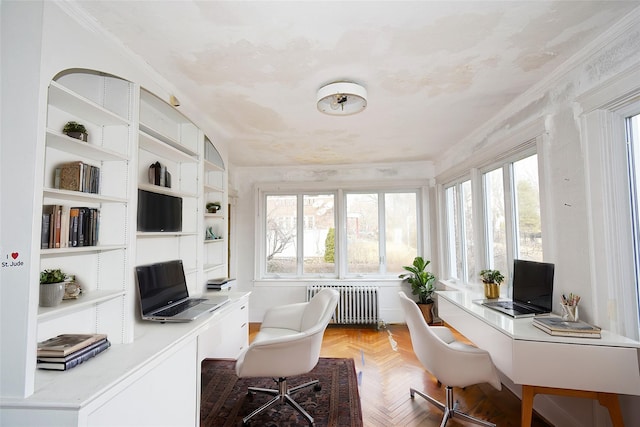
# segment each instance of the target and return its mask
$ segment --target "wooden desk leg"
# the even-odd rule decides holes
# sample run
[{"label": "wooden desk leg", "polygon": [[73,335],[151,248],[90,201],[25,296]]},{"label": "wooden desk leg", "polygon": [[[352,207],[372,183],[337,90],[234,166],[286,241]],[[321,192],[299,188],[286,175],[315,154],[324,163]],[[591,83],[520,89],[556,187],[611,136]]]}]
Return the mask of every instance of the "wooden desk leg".
[{"label": "wooden desk leg", "polygon": [[619,403],[618,395],[610,393],[597,393],[597,397],[600,404],[608,409],[611,420],[614,427],[624,427],[624,422]]},{"label": "wooden desk leg", "polygon": [[613,427],[624,427],[624,422],[617,394],[611,393],[589,391],[566,389],[538,386],[522,385],[522,402],[521,427],[530,427],[532,421],[533,401],[536,394],[546,394],[584,398],[597,399],[600,405],[604,406],[608,410],[612,423]]},{"label": "wooden desk leg", "polygon": [[521,427],[530,427],[532,422],[533,400],[535,396],[534,386],[524,385],[522,387],[522,393],[521,416]]}]

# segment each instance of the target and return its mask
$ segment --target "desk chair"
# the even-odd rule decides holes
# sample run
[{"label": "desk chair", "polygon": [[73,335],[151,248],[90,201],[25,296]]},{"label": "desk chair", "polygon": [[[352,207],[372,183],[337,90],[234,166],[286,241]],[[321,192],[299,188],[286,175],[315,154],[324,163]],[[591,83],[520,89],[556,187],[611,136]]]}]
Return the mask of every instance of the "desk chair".
[{"label": "desk chair", "polygon": [[239,378],[252,377],[272,377],[278,385],[278,390],[251,387],[247,390],[249,394],[260,392],[272,395],[274,398],[243,418],[243,424],[247,425],[252,417],[276,404],[287,403],[305,417],[312,427],[315,420],[290,396],[296,392],[311,386],[320,389],[319,380],[313,381],[291,388],[287,384],[287,377],[309,373],[318,363],[324,332],[336,308],[340,293],[332,289],[322,289],[309,302],[273,307],[266,312],[260,329],[250,346],[240,356],[236,363],[236,372]]},{"label": "desk chair", "polygon": [[455,340],[454,336],[448,328],[428,325],[416,303],[403,292],[399,292],[400,299],[405,316],[415,354],[423,366],[442,384],[446,385],[446,405],[427,395],[410,387],[410,393],[412,400],[416,393],[445,412],[440,427],[444,427],[449,419],[456,417],[479,425],[495,427],[495,424],[473,417],[458,410],[453,398],[453,387],[464,387],[475,384],[487,382],[497,389],[501,391],[501,383],[494,365],[488,352]]}]

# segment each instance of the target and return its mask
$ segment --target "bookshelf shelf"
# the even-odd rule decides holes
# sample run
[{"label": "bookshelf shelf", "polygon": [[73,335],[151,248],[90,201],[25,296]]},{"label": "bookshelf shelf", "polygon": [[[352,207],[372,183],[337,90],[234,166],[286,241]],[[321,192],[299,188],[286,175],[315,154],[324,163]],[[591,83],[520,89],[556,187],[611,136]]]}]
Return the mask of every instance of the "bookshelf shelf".
[{"label": "bookshelf shelf", "polygon": [[222,238],[219,239],[205,239],[204,242],[206,244],[210,244],[223,242],[226,240]]},{"label": "bookshelf shelf", "polygon": [[49,88],[49,104],[56,107],[60,107],[72,115],[94,123],[98,123],[104,125],[126,125],[130,124],[129,120],[109,110],[71,90],[56,81],[51,81]]},{"label": "bookshelf shelf", "polygon": [[85,254],[89,253],[98,252],[105,252],[126,249],[127,245],[99,245],[95,246],[71,247],[64,248],[46,249],[41,249],[41,257],[49,257],[63,255]]},{"label": "bookshelf shelf", "polygon": [[167,237],[196,236],[199,234],[195,232],[173,232],[169,231],[167,232],[137,232],[137,238],[163,238]]},{"label": "bookshelf shelf", "polygon": [[167,137],[163,137],[157,132],[141,124],[140,129],[139,148],[165,158],[170,158],[182,162],[190,162],[194,163],[198,162],[198,154],[183,146],[178,142]]},{"label": "bookshelf shelf", "polygon": [[164,194],[179,197],[197,197],[197,193],[179,191],[173,188],[164,187],[156,185],[143,183],[139,183],[138,186],[139,189],[161,194]]},{"label": "bookshelf shelf", "polygon": [[210,192],[224,192],[224,190],[222,187],[208,184],[204,184],[204,189],[205,193]]},{"label": "bookshelf shelf", "polygon": [[47,146],[71,154],[94,160],[103,161],[128,160],[128,156],[114,151],[102,148],[98,146],[69,137],[66,135],[47,128]]},{"label": "bookshelf shelf", "polygon": [[224,168],[212,162],[205,159],[203,162],[205,170],[205,172],[213,172],[211,171],[223,172]]},{"label": "bookshelf shelf", "polygon": [[78,299],[67,300],[63,300],[61,304],[55,307],[38,307],[38,321],[46,321],[71,314],[85,309],[92,306],[108,301],[119,298],[125,295],[124,290],[113,290],[111,291],[87,291],[81,295]]},{"label": "bookshelf shelf", "polygon": [[104,196],[99,194],[78,192],[79,191],[62,190],[49,188],[43,190],[43,197],[51,199],[69,201],[74,201],[86,203],[118,203],[127,204],[129,199],[118,197]]}]

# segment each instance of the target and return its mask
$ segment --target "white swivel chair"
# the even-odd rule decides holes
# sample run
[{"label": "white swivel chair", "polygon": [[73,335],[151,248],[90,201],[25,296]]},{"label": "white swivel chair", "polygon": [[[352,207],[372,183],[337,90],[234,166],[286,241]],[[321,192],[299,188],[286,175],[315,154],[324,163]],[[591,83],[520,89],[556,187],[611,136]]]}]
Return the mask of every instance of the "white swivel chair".
[{"label": "white swivel chair", "polygon": [[452,333],[447,327],[429,326],[426,322],[419,308],[413,300],[407,297],[404,292],[399,292],[401,302],[409,331],[414,352],[421,363],[440,383],[446,386],[446,405],[423,393],[412,388],[410,390],[411,399],[417,394],[444,411],[444,416],[440,427],[444,427],[450,418],[458,417],[462,419],[479,425],[495,427],[495,424],[479,419],[458,411],[453,399],[453,387],[464,387],[485,382],[490,384],[498,390],[501,390],[501,383],[490,355],[487,351],[456,341]]},{"label": "white swivel chair", "polygon": [[290,396],[301,389],[313,386],[319,391],[319,381],[315,380],[289,389],[286,378],[310,372],[318,363],[324,332],[336,308],[340,293],[332,289],[322,289],[309,302],[285,305],[271,308],[265,314],[260,330],[248,348],[240,356],[236,363],[236,372],[239,378],[252,377],[272,377],[278,385],[278,390],[249,387],[248,393],[262,392],[275,397],[242,419],[246,426],[252,417],[276,404],[287,403],[305,417],[310,425],[314,425],[314,419]]}]

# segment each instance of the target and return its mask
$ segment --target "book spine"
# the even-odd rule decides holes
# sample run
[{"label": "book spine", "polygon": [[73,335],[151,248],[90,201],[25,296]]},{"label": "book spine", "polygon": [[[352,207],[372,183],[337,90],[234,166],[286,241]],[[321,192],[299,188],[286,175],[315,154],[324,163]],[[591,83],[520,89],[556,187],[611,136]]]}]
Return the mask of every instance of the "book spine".
[{"label": "book spine", "polygon": [[54,213],[55,215],[54,238],[54,248],[60,248],[61,219],[62,211],[60,205],[56,205]]},{"label": "book spine", "polygon": [[41,240],[41,249],[49,249],[49,237],[50,223],[51,215],[47,213],[42,213]]}]

